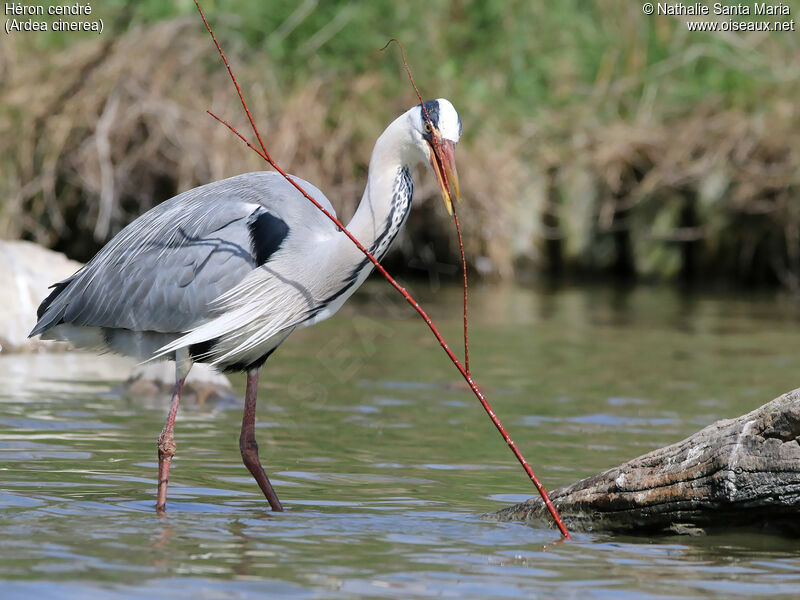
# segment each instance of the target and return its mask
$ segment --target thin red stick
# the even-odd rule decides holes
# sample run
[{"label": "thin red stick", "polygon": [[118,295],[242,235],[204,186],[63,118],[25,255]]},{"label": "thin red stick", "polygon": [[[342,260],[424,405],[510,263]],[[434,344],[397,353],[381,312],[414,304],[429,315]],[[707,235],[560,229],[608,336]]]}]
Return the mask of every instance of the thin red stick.
[{"label": "thin red stick", "polygon": [[463,281],[463,327],[464,349],[464,364],[466,372],[470,374],[469,350],[468,333],[468,288],[467,269],[461,232],[455,204],[452,204],[453,215],[456,229],[460,252]]},{"label": "thin red stick", "polygon": [[211,36],[214,43],[223,61],[235,87],[242,105],[246,113],[253,130],[260,144],[265,159],[296,187],[305,194],[302,189],[289,179],[283,171],[275,165],[269,155],[244,98],[239,85],[235,77],[228,61],[209,24],[199,4],[198,0],[194,0],[197,8],[199,12],[207,30]]},{"label": "thin red stick", "polygon": [[[383,51],[393,42],[399,47],[403,64],[413,88],[420,102],[426,121],[432,128],[433,126],[423,99],[415,83],[409,66],[406,59],[404,48],[400,41],[395,38],[391,38],[380,50]],[[450,195],[449,186],[448,187],[448,196]]]},{"label": "thin red stick", "polygon": [[[453,213],[457,234],[460,252],[463,278],[463,291],[464,299],[463,306],[464,328],[464,362],[466,372],[470,374],[468,335],[468,288],[467,271],[462,237],[455,205],[453,201],[449,183],[446,172],[439,163],[441,176],[450,201],[450,206]],[[381,51],[385,50],[392,42],[396,43],[400,50],[403,64],[413,88],[416,93],[425,116],[425,119],[432,131],[433,126],[423,99],[416,85],[409,66],[406,59],[404,48],[400,41],[395,38],[391,38],[381,49]],[[436,158],[438,163],[438,152]]]},{"label": "thin red stick", "polygon": [[346,228],[338,219],[324,208],[312,197],[308,194],[275,163],[266,150],[245,101],[234,75],[197,1],[194,1],[208,30],[212,37],[233,81],[257,138],[262,147],[262,151],[256,148],[230,124],[208,111],[210,115],[225,125],[274,168],[320,210],[347,236],[375,267],[421,316],[443,349],[464,378],[480,402],[504,440],[526,472],[542,498],[563,537],[570,539],[570,535],[548,495],[528,463],[504,428],[480,389],[449,347],[430,318],[418,303],[382,266],[374,257]]}]

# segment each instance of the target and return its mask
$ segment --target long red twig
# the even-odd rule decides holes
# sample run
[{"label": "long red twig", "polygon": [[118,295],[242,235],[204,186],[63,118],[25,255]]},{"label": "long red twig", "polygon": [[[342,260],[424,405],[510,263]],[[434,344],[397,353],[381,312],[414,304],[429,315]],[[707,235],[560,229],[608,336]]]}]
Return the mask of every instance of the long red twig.
[{"label": "long red twig", "polygon": [[464,364],[466,372],[470,374],[469,350],[468,331],[468,288],[467,269],[461,232],[455,204],[453,204],[452,208],[459,246],[462,270],[463,288],[463,327],[464,349]]},{"label": "long red twig", "polygon": [[295,187],[304,197],[310,201],[321,211],[346,235],[388,281],[421,316],[445,352],[464,378],[471,389],[480,402],[504,440],[524,469],[536,488],[554,520],[563,537],[570,539],[570,535],[548,495],[528,463],[504,428],[480,389],[447,344],[430,318],[415,299],[390,275],[374,257],[346,228],[338,219],[323,207],[277,165],[267,151],[244,99],[243,95],[230,66],[205,17],[199,3],[195,0],[197,8],[226,66],[254,132],[261,146],[261,151],[253,145],[231,125],[210,111],[210,115],[225,125],[249,147],[265,160]]},{"label": "long red twig", "polygon": [[[464,349],[464,364],[466,372],[470,374],[468,331],[468,284],[466,263],[462,237],[455,204],[452,198],[450,186],[446,171],[439,165],[442,178],[450,200],[450,204],[455,224],[460,253],[462,270],[463,288],[463,313],[464,323],[463,327]],[[393,42],[397,45],[400,51],[403,64],[413,88],[420,102],[424,114],[425,120],[433,132],[433,125],[422,97],[416,85],[409,66],[406,59],[404,48],[400,41],[395,38],[391,38],[381,49],[382,52]],[[438,152],[436,158],[438,162]]]}]

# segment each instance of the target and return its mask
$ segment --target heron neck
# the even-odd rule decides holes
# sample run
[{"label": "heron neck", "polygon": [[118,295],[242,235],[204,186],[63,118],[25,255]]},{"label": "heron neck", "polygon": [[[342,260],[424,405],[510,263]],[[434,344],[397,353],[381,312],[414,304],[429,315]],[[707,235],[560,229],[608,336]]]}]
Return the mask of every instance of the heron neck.
[{"label": "heron neck", "polygon": [[386,253],[405,222],[410,210],[413,190],[413,181],[410,174],[409,161],[404,155],[404,149],[407,138],[407,125],[400,118],[389,126],[377,140],[371,157],[366,187],[359,205],[347,228],[379,261]]}]

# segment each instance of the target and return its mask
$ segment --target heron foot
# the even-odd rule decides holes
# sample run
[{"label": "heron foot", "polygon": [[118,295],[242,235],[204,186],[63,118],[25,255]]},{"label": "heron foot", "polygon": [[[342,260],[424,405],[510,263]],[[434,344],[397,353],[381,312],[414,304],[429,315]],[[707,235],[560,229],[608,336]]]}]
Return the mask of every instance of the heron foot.
[{"label": "heron foot", "polygon": [[283,508],[260,461],[257,442],[254,438],[247,438],[243,435],[240,439],[240,449],[243,463],[254,478],[263,492],[273,511],[282,512]]}]

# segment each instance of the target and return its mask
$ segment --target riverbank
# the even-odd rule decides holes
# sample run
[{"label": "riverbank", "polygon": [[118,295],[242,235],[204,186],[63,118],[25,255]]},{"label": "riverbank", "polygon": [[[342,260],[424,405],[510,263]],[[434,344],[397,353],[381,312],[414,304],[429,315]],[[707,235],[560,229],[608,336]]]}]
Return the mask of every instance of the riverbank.
[{"label": "riverbank", "polygon": [[[800,112],[796,36],[688,34],[680,18],[644,18],[637,7],[615,0],[587,8],[570,2],[545,10],[523,3],[512,11],[492,2],[482,11],[424,5],[427,22],[449,23],[435,42],[420,30],[418,20],[378,2],[346,12],[332,3],[303,14],[262,14],[258,9],[225,2],[212,15],[273,155],[287,169],[320,186],[346,221],[360,198],[372,145],[385,124],[416,101],[392,51],[377,53],[391,32],[401,31],[423,95],[450,97],[461,113],[465,135],[456,152],[465,200],[461,214],[471,269],[482,277],[508,280],[555,276],[723,283],[727,285],[800,287]],[[2,39],[0,126],[10,134],[0,139],[0,238],[31,239],[84,262],[125,224],[155,204],[187,188],[266,166],[204,111],[210,108],[243,129],[245,122],[237,98],[196,13],[148,12],[145,7],[119,19],[103,36],[73,39],[11,36]],[[450,221],[436,198],[436,184],[427,172],[416,176],[415,211],[387,263],[394,272],[457,277],[458,254]],[[315,34],[334,21],[341,28],[308,47]]]}]

